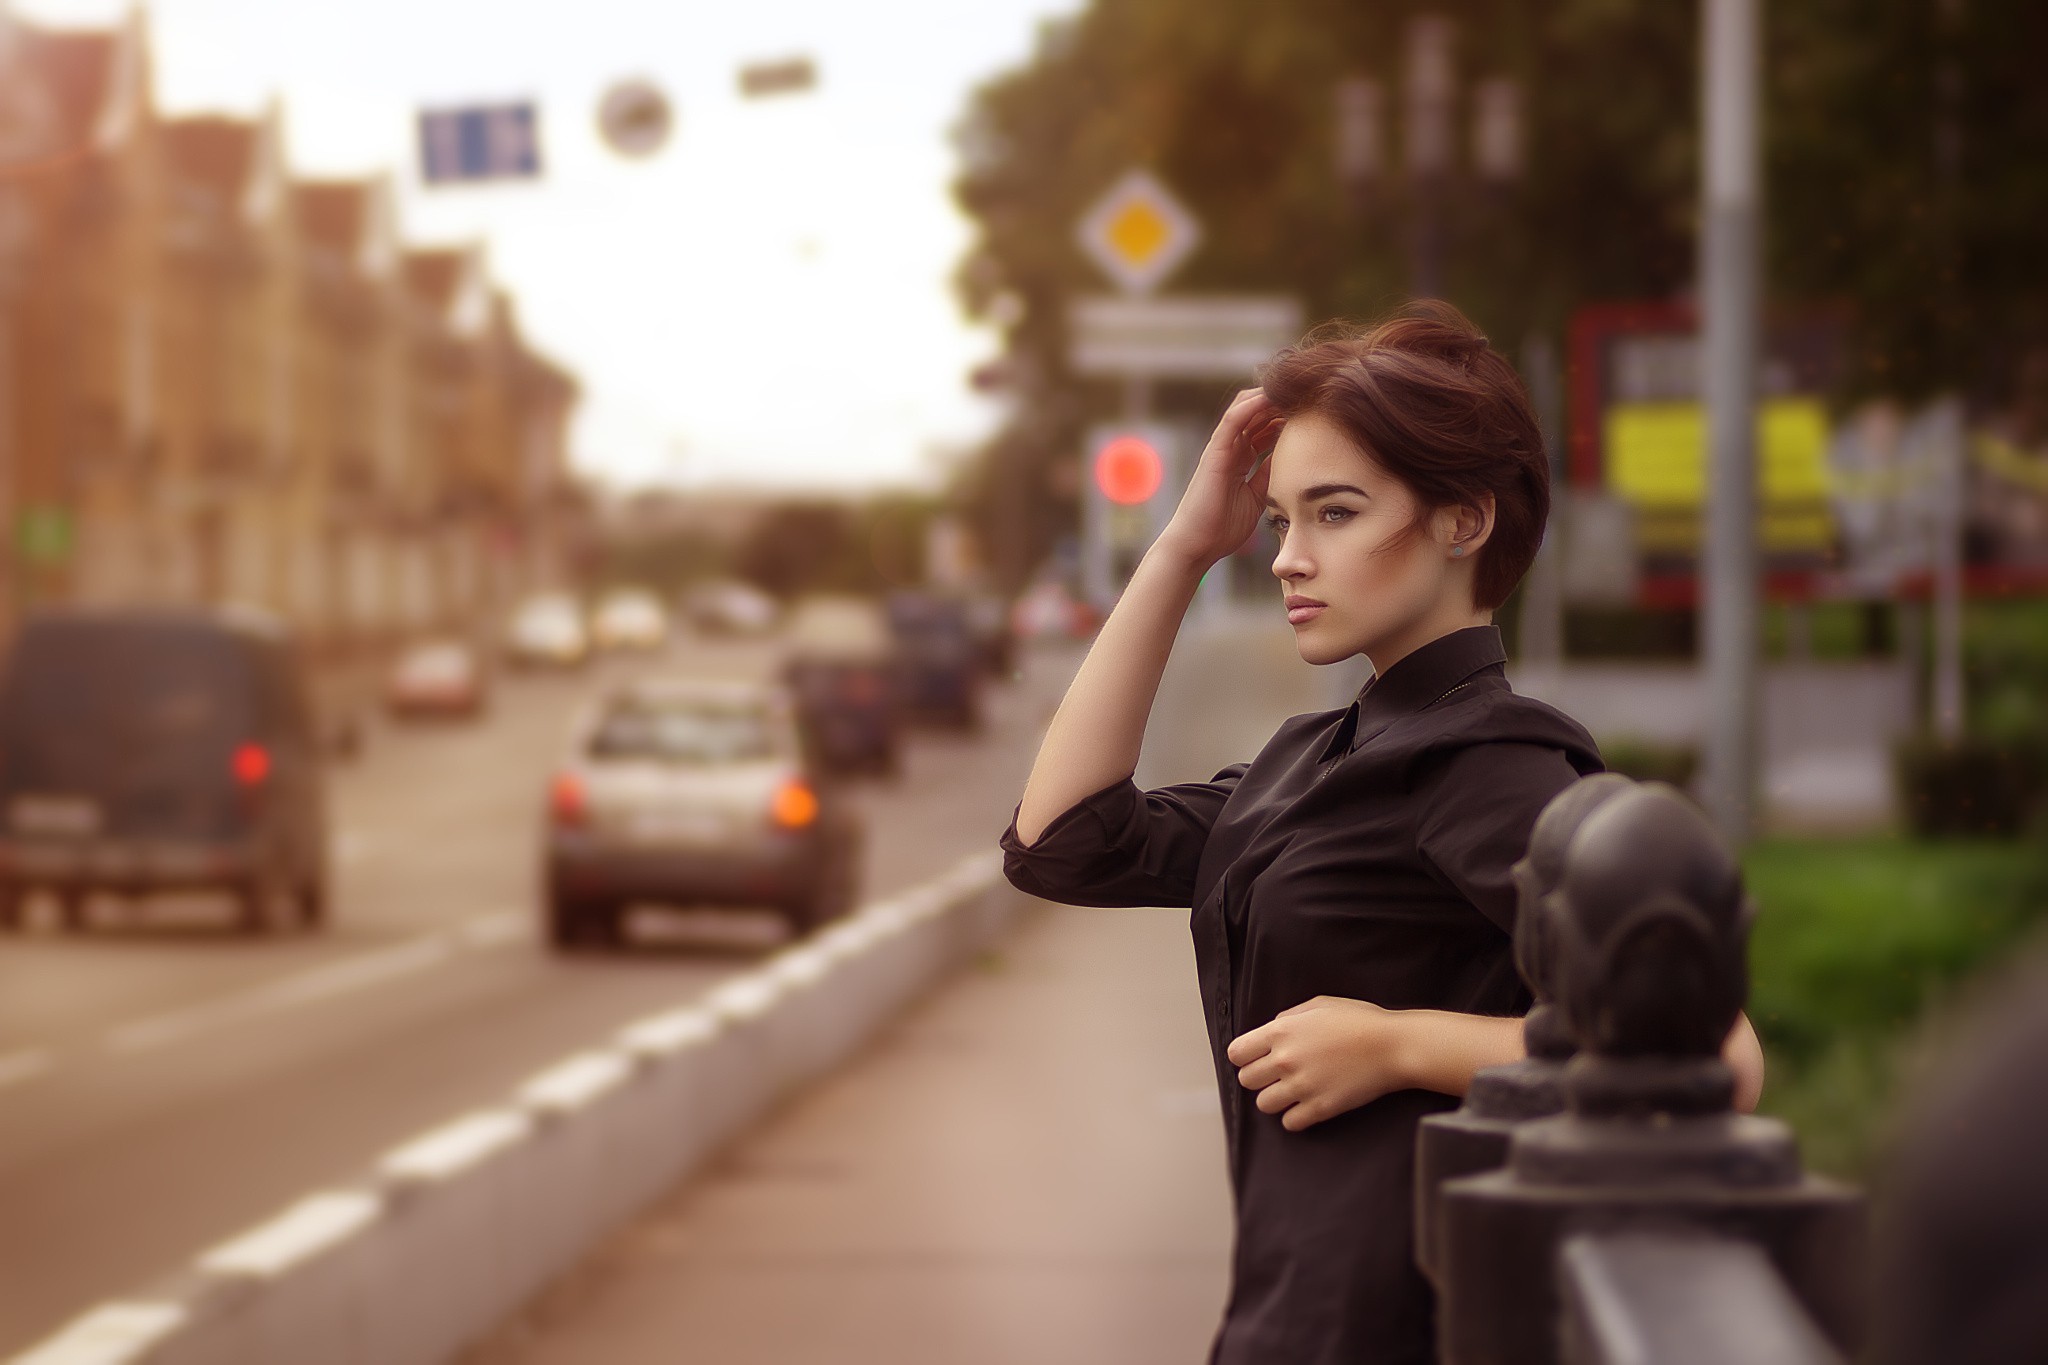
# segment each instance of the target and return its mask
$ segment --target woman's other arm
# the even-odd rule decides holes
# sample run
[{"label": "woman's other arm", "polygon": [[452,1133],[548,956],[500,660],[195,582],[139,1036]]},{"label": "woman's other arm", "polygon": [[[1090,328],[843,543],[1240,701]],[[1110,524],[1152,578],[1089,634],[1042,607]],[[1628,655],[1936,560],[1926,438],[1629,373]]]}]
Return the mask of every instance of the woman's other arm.
[{"label": "woman's other arm", "polygon": [[[1234,1040],[1227,1051],[1244,1087],[1258,1092],[1257,1105],[1264,1113],[1279,1114],[1285,1127],[1296,1132],[1400,1089],[1420,1089],[1462,1097],[1478,1070],[1523,1058],[1522,1020],[1431,1010],[1390,1011],[1364,1001],[1318,996],[1284,1012],[1273,1021]],[[1741,1112],[1753,1111],[1762,1093],[1765,1058],[1747,1015],[1739,1016],[1723,1047],[1722,1056],[1735,1075],[1735,1107]]]},{"label": "woman's other arm", "polygon": [[1086,797],[1134,773],[1147,721],[1177,632],[1204,573],[1251,536],[1264,505],[1267,478],[1257,451],[1269,445],[1278,421],[1261,390],[1242,391],[1223,416],[1168,527],[1148,551],[1103,626],[1051,722],[1027,782],[1015,821],[1018,838],[1028,848],[1063,813]]}]

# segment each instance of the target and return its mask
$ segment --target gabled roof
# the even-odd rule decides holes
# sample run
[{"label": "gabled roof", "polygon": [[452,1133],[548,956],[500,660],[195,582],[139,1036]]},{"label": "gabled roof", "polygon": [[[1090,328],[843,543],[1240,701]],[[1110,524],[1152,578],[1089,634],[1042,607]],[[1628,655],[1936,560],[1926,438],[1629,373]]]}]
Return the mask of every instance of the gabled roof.
[{"label": "gabled roof", "polygon": [[83,145],[93,137],[107,103],[115,73],[119,38],[116,32],[47,29],[16,20],[15,31],[21,68],[41,79],[56,114],[60,144],[67,148]]},{"label": "gabled roof", "polygon": [[403,279],[408,292],[439,315],[445,315],[452,305],[468,268],[468,252],[461,248],[409,250],[403,253],[402,264]]},{"label": "gabled roof", "polygon": [[362,181],[300,181],[291,185],[292,205],[300,230],[308,240],[354,259],[360,250],[368,220],[367,187]]},{"label": "gabled roof", "polygon": [[160,126],[167,159],[176,177],[217,192],[224,201],[232,202],[243,193],[255,165],[259,130],[254,123],[216,115],[167,120]]}]

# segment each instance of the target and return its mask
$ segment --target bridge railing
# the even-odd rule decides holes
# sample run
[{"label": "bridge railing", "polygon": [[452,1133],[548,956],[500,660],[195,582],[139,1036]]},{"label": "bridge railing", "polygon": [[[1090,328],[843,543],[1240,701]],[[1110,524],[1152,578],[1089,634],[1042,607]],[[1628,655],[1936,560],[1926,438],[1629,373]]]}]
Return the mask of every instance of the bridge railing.
[{"label": "bridge railing", "polygon": [[1865,1236],[1863,1198],[1853,1190],[1802,1171],[1793,1134],[1781,1121],[1733,1112],[1733,1078],[1720,1053],[1747,995],[1746,940],[1754,912],[1734,860],[1696,809],[1673,789],[1605,774],[1576,783],[1545,810],[1517,873],[1520,901],[1516,959],[1538,1000],[1525,1026],[1529,1057],[1478,1077],[1461,1110],[1425,1120],[1418,1147],[1417,1257],[1438,1290],[1439,1353],[1444,1365],[1820,1365],[1849,1358],[1860,1344]]}]

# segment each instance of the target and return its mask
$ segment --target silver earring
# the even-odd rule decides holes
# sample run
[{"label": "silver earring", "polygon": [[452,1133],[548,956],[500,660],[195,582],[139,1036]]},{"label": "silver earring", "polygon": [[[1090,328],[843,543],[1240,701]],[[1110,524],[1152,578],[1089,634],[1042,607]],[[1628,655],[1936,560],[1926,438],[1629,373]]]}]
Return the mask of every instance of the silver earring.
[{"label": "silver earring", "polygon": [[1461,544],[1453,547],[1451,552],[1453,557],[1461,557],[1464,552],[1464,548]]}]

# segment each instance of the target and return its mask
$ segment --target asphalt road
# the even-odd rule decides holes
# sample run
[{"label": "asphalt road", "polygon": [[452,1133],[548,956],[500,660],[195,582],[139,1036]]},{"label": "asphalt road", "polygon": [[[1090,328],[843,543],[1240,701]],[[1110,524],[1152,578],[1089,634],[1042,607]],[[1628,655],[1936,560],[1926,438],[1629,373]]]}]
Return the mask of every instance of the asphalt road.
[{"label": "asphalt road", "polygon": [[[384,1150],[468,1108],[495,1100],[524,1077],[635,1018],[685,1002],[783,942],[781,921],[762,913],[696,913],[641,922],[634,952],[560,959],[538,943],[536,842],[543,789],[571,714],[605,678],[648,666],[728,673],[759,670],[771,656],[765,645],[682,643],[658,662],[608,662],[587,676],[507,679],[480,724],[378,731],[366,756],[330,775],[335,892],[332,927],[318,935],[246,940],[225,929],[226,905],[197,900],[95,905],[92,933],[62,936],[45,907],[25,933],[0,939],[0,1355],[19,1349],[99,1300],[144,1285],[312,1188],[359,1174]],[[918,731],[901,778],[856,787],[870,833],[863,895],[890,894],[940,872],[965,852],[988,847],[1014,802],[1036,741],[1079,654],[1063,648],[1027,657],[1023,677],[993,691],[990,724],[978,738]]]}]

